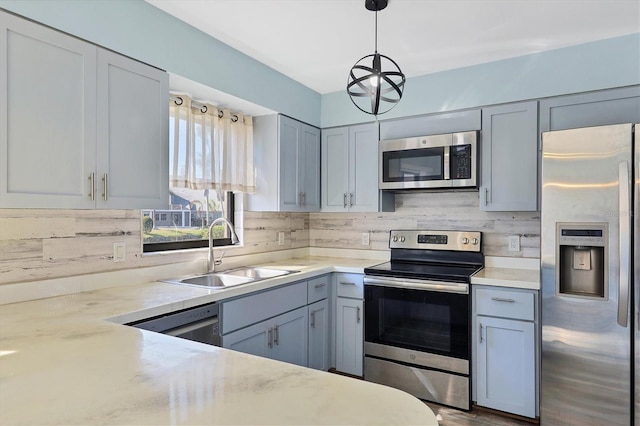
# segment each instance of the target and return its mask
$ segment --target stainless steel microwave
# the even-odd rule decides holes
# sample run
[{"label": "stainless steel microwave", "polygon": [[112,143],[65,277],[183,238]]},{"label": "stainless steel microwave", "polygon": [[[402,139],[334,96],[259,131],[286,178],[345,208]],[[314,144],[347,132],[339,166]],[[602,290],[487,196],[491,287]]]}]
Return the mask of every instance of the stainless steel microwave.
[{"label": "stainless steel microwave", "polygon": [[478,160],[478,131],[473,131],[379,141],[379,189],[388,190],[415,189],[458,188],[477,188]]}]

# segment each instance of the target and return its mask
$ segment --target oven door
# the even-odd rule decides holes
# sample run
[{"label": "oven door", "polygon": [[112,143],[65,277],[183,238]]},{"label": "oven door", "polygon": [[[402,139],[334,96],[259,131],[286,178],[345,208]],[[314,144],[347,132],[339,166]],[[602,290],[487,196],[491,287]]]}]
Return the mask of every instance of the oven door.
[{"label": "oven door", "polygon": [[365,342],[439,355],[466,360],[470,360],[470,324],[469,320],[470,302],[468,284],[438,282],[419,285],[417,280],[405,280],[393,278],[365,277],[364,293],[365,299]]}]

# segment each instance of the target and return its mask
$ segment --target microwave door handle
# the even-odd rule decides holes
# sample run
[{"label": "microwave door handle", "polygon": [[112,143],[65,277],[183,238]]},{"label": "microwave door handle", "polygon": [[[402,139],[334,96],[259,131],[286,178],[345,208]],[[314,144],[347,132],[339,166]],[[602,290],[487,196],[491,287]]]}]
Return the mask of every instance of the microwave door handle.
[{"label": "microwave door handle", "polygon": [[444,146],[443,161],[443,179],[446,180],[450,180],[450,146]]},{"label": "microwave door handle", "polygon": [[630,276],[631,239],[630,192],[628,163],[626,161],[619,163],[619,263],[619,272],[618,321],[619,325],[626,328],[628,325],[628,315]]}]

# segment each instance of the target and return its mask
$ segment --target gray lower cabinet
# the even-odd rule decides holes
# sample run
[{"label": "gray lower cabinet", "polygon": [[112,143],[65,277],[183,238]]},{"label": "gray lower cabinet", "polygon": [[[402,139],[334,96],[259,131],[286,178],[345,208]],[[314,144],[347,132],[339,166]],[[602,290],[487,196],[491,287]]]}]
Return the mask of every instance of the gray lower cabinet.
[{"label": "gray lower cabinet", "polygon": [[0,81],[0,167],[4,172],[0,180],[0,207],[23,208],[165,208],[168,204],[168,76],[165,72],[68,35],[0,11],[0,68],[7,71]]},{"label": "gray lower cabinet", "polygon": [[536,211],[538,207],[537,197],[538,177],[538,151],[537,147],[538,109],[537,100],[482,108],[482,144],[481,155],[482,159],[480,197],[480,209],[486,211]]},{"label": "gray lower cabinet", "polygon": [[335,366],[337,371],[357,376],[363,376],[364,336],[363,275],[350,273],[334,273],[336,301],[335,318]]},{"label": "gray lower cabinet", "polygon": [[518,290],[490,287],[474,288],[474,344],[474,392],[477,405],[533,418],[537,416],[537,344],[536,340],[537,320],[537,291]]},{"label": "gray lower cabinet", "polygon": [[247,208],[251,211],[313,212],[320,210],[320,129],[279,114],[254,117],[254,159],[256,170],[256,193],[247,196]]},{"label": "gray lower cabinet", "polygon": [[329,341],[330,336],[329,329],[329,306],[328,299],[324,299],[308,306],[308,367],[324,371],[326,371],[330,369],[329,360],[330,360],[329,353],[330,344]]},{"label": "gray lower cabinet", "polygon": [[321,147],[321,174],[322,178],[321,209],[328,212],[374,212],[379,211],[378,166],[378,131],[374,123],[327,129],[323,129]]}]

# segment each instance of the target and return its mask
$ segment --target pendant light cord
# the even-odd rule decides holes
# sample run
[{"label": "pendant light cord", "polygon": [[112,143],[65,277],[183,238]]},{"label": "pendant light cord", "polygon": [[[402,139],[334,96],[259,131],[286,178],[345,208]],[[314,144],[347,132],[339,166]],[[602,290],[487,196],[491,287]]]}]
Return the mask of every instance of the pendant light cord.
[{"label": "pendant light cord", "polygon": [[377,4],[376,3],[375,20],[375,53],[377,53],[377,16],[378,12],[377,8]]}]

